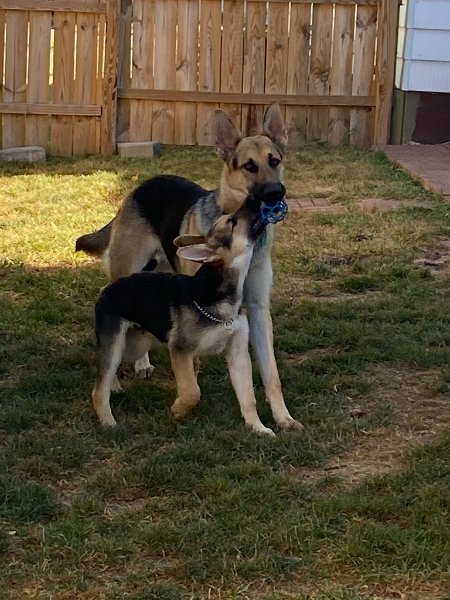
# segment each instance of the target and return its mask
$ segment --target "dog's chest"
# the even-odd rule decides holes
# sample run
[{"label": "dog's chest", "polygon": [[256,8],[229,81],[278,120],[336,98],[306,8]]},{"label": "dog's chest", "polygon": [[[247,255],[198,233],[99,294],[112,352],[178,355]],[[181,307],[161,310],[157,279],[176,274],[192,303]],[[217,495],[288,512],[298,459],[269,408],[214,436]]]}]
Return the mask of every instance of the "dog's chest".
[{"label": "dog's chest", "polygon": [[226,350],[235,331],[235,324],[231,328],[227,328],[222,324],[217,324],[210,327],[199,336],[197,350],[196,354],[203,355],[207,355],[222,354]]}]

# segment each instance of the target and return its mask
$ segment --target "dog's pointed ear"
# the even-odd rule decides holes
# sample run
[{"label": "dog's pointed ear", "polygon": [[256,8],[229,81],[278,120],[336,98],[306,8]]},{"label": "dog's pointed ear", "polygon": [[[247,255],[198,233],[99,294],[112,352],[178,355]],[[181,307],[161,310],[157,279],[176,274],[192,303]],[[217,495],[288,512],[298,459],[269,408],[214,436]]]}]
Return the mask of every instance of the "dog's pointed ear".
[{"label": "dog's pointed ear", "polygon": [[228,160],[236,147],[241,137],[238,131],[229,116],[221,110],[216,110],[215,113],[216,150],[219,156],[224,160]]},{"label": "dog's pointed ear", "polygon": [[201,244],[197,244],[179,247],[177,251],[177,255],[181,258],[187,260],[193,261],[199,263],[213,263],[219,261],[220,259],[217,254],[216,250],[203,243],[199,243]]},{"label": "dog's pointed ear", "polygon": [[196,235],[184,234],[186,235],[181,235],[174,239],[174,245],[179,248],[187,246],[191,246],[196,244],[200,244],[205,242],[205,237],[201,235]]},{"label": "dog's pointed ear", "polygon": [[277,102],[270,105],[265,114],[264,123],[264,133],[268,135],[272,140],[274,142],[282,146],[282,147],[286,146],[288,140],[287,133],[285,129],[284,121],[279,104]]}]

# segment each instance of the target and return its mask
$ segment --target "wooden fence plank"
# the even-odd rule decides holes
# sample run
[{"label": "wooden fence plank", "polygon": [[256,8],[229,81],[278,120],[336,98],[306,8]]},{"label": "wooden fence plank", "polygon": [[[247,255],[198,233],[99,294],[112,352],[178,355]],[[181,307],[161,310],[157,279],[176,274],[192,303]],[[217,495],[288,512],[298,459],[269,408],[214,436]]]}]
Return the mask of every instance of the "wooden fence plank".
[{"label": "wooden fence plank", "polygon": [[[84,13],[78,13],[76,27],[76,74],[74,92],[75,102],[95,104],[96,91],[97,65],[98,17],[94,14]],[[88,154],[95,153],[100,150],[96,145],[96,124],[92,117],[77,116],[74,121],[73,150],[74,154]]]},{"label": "wooden fence plank", "polygon": [[[309,86],[309,93],[312,95],[329,95],[331,60],[332,28],[333,26],[333,6],[329,5],[315,5],[313,8],[312,31],[311,58],[311,68]],[[327,141],[328,135],[328,128],[329,112],[328,108],[311,108],[308,113],[307,137],[309,141]]]},{"label": "wooden fence plank", "polygon": [[[358,6],[356,16],[356,30],[354,46],[354,61],[352,94],[357,95],[373,94],[373,85],[375,50],[377,30],[377,7],[373,6]],[[366,110],[352,110],[350,114],[350,142],[355,145],[363,146],[369,143],[372,136],[371,117],[371,113]]]},{"label": "wooden fence plank", "polygon": [[[5,44],[5,33],[6,15],[4,10],[0,10],[0,81],[3,85],[0,85],[0,103],[3,103],[3,93],[4,85],[3,87],[4,73]],[[2,141],[2,118],[0,114],[0,148]]]},{"label": "wooden fence plank", "polygon": [[[95,103],[102,103],[103,99],[103,71],[104,61],[105,41],[106,15],[102,13],[98,15],[98,21],[97,25],[98,29],[97,56],[96,84]],[[95,120],[96,134],[96,145],[100,150],[101,144],[101,135],[102,127],[101,120]],[[111,7],[112,3],[110,1],[106,6]]]},{"label": "wooden fence plank", "polygon": [[[287,76],[287,93],[299,95],[307,94],[308,90],[309,61],[310,43],[311,17],[311,7],[308,5],[291,5],[291,13],[289,39],[288,71]],[[307,108],[295,106],[297,107],[286,106],[286,127],[288,135],[288,141],[289,145],[294,146],[304,143],[306,138]]]},{"label": "wooden fence plank", "polygon": [[[53,76],[53,103],[58,104],[70,104],[74,97],[74,58],[76,13],[54,13],[54,53]],[[71,156],[73,148],[73,116],[54,116],[51,121],[50,152],[56,155]]]},{"label": "wooden fence plank", "polygon": [[[119,54],[118,73],[117,77],[118,81],[118,87],[131,87],[131,52],[132,30],[133,6],[132,0],[121,0],[121,6],[119,32]],[[129,99],[122,99],[118,101],[117,116],[117,125],[116,138],[118,142],[124,142],[129,140],[130,114],[130,103]]]},{"label": "wooden fence plank", "polygon": [[[244,20],[244,4],[240,1],[233,0],[224,3],[223,12],[222,47],[221,60],[221,71],[220,90],[228,92],[242,92],[243,58],[243,42]],[[239,131],[241,127],[241,104],[225,104],[220,104],[220,108],[226,112],[231,118]]]},{"label": "wooden fence plank", "polygon": [[[155,7],[155,54],[154,85],[155,89],[175,89],[176,81],[175,63],[176,59],[176,36],[177,14],[177,0],[157,0]],[[153,102],[152,135],[151,139],[169,144],[174,142],[174,121],[175,105],[171,102]]]},{"label": "wooden fence plank", "polygon": [[[207,91],[214,92],[220,90],[220,58],[222,17],[220,0],[201,0],[200,21],[199,68],[198,89],[203,92]],[[205,104],[199,103],[197,107],[197,143],[201,145],[214,145],[214,125],[213,120],[214,110],[218,108],[219,104]]]},{"label": "wooden fence plank", "polygon": [[[25,102],[26,98],[27,64],[27,46],[24,42],[28,36],[28,12],[22,12],[6,11],[5,78],[3,98],[5,103]],[[2,148],[21,146],[25,144],[25,116],[13,115],[5,115],[3,119],[2,136]]]},{"label": "wooden fence plank", "polygon": [[[268,24],[267,31],[266,66],[265,92],[269,93],[286,93],[287,85],[288,49],[289,3],[274,5],[269,4]],[[285,109],[283,105],[280,108],[284,118],[285,116]]]},{"label": "wooden fence plank", "polygon": [[[133,45],[132,68],[132,87],[136,89],[152,87],[154,83],[153,74],[153,63],[154,51],[153,44],[155,36],[155,4],[146,0],[134,0],[133,9]],[[129,138],[133,141],[145,141],[152,139],[152,103],[141,99],[130,102]]]},{"label": "wooden fence plank", "polygon": [[[199,70],[199,91],[220,91],[220,70],[221,26],[222,17],[221,12],[221,4],[220,0],[202,0],[201,6],[200,27]],[[201,145],[213,145],[215,137],[214,134],[214,110],[218,108],[218,104],[199,104],[197,108],[197,143]]]},{"label": "wooden fence plank", "polygon": [[[265,54],[266,42],[266,2],[260,1],[247,4],[246,9],[246,22],[244,44],[243,85],[242,89],[247,98],[242,98],[241,102],[251,101],[247,94],[264,94],[265,84],[265,62],[266,58]],[[249,103],[243,105],[242,114],[242,129],[248,134],[256,133],[259,129],[258,122],[261,126],[263,119],[263,106],[254,106],[250,107]]]},{"label": "wooden fence plank", "polygon": [[377,49],[376,74],[376,98],[377,98],[373,139],[374,147],[381,148],[387,144],[389,137],[390,116],[392,103],[398,28],[399,8],[396,2],[386,0],[382,0],[380,9],[379,28],[379,33]]},{"label": "wooden fence plank", "polygon": [[[335,10],[332,64],[330,83],[330,88],[331,94],[341,95],[350,95],[352,91],[352,68],[355,10],[355,6],[336,6]],[[329,126],[328,141],[333,144],[341,144],[349,141],[350,118],[350,111],[345,108],[331,107],[329,114]]]},{"label": "wooden fence plank", "polygon": [[[178,32],[176,66],[176,89],[182,91],[197,91],[198,38],[199,12],[199,0],[178,0]],[[195,104],[183,102],[177,102],[175,106],[175,143],[191,145],[196,143],[196,118],[197,110]]]},{"label": "wooden fence plank", "polygon": [[[30,21],[29,51],[28,68],[28,83],[26,93],[26,97],[27,103],[42,102],[48,101],[49,91],[50,49],[50,42],[52,19],[52,12],[30,12]],[[25,140],[25,144],[42,146],[47,148],[49,144],[49,125],[47,116],[30,116],[26,118]]]},{"label": "wooden fence plank", "polygon": [[110,0],[107,7],[106,18],[106,36],[104,52],[104,66],[102,71],[100,64],[99,67],[98,79],[102,82],[101,99],[103,107],[101,120],[100,139],[100,145],[101,153],[107,155],[112,154],[116,147],[117,97],[117,74],[118,66],[120,11],[120,0]]}]

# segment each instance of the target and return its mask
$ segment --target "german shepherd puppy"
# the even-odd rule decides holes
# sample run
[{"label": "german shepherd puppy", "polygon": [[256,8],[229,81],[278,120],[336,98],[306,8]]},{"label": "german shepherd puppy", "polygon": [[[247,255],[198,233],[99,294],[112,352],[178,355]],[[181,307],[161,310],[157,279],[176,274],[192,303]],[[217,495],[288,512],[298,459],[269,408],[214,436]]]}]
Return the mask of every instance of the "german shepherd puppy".
[{"label": "german shepherd puppy", "polygon": [[[146,269],[173,270],[187,274],[195,272],[194,264],[177,255],[172,240],[181,234],[206,235],[220,214],[233,214],[257,188],[266,205],[275,204],[284,198],[286,191],[282,181],[282,161],[287,140],[282,115],[278,104],[272,104],[265,114],[263,131],[259,134],[244,137],[240,135],[229,117],[222,111],[216,111],[216,148],[224,162],[219,189],[208,191],[192,182],[178,176],[158,176],[147,180],[128,196],[114,219],[98,231],[81,236],[76,243],[76,249],[102,258],[111,280]],[[301,429],[302,425],[291,417],[284,401],[273,348],[273,332],[270,311],[270,296],[272,284],[271,250],[274,231],[273,225],[268,225],[262,237],[255,246],[244,286],[244,300],[248,313],[251,341],[255,351],[265,389],[266,398],[270,405],[276,422],[282,429]],[[146,355],[136,363],[136,368],[148,373],[153,369]],[[133,345],[132,335],[138,335],[130,328],[126,345]]]},{"label": "german shepherd puppy", "polygon": [[206,236],[181,235],[174,240],[178,257],[201,264],[194,276],[143,271],[116,280],[104,289],[96,305],[95,327],[98,346],[98,376],[92,395],[94,407],[102,424],[112,426],[116,424],[110,408],[110,390],[116,388],[116,372],[126,349],[126,333],[130,326],[137,325],[168,344],[173,369],[177,385],[177,397],[171,409],[174,418],[181,418],[200,401],[200,393],[195,370],[195,359],[200,355],[225,353],[232,383],[237,396],[246,425],[257,432],[273,435],[273,431],[262,424],[256,410],[256,401],[253,388],[251,361],[248,350],[248,322],[245,313],[240,310],[243,298],[243,286],[252,257],[254,245],[265,227],[255,221],[261,204],[256,195],[250,195],[242,207],[233,214],[220,217]]}]

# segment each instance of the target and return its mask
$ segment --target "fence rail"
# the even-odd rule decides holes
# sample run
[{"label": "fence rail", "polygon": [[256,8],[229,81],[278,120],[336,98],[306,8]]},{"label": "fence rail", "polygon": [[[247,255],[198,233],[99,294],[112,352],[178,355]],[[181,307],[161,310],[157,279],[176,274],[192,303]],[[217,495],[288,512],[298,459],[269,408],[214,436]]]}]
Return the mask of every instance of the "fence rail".
[{"label": "fence rail", "polygon": [[291,145],[312,141],[382,146],[387,142],[394,71],[399,0],[39,0],[0,0],[0,138],[2,147],[38,144],[55,154],[112,153],[116,141],[141,141],[150,139],[177,144],[213,144],[212,116],[217,107],[226,110],[241,130],[252,129],[261,121],[265,106],[276,100],[282,105]]}]

